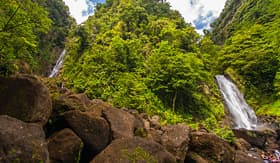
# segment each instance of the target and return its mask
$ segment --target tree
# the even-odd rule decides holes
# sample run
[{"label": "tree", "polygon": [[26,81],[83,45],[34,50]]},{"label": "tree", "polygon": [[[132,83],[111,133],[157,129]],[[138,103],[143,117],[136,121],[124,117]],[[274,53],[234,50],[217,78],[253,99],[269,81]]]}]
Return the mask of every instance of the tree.
[{"label": "tree", "polygon": [[48,17],[48,13],[40,6],[35,2],[31,0],[0,0],[0,66],[0,73],[5,74],[10,73],[14,67],[15,60],[20,59],[28,63],[32,66],[36,66],[36,63],[34,59],[37,50],[38,44],[38,37],[39,33],[46,33],[51,25],[51,21]]},{"label": "tree", "polygon": [[203,103],[197,96],[200,89],[200,84],[204,81],[208,81],[206,71],[204,71],[204,66],[202,61],[193,53],[182,53],[177,49],[169,45],[167,41],[163,41],[159,45],[158,49],[154,50],[152,54],[148,59],[147,63],[148,75],[148,85],[152,90],[163,102],[167,107],[177,111],[190,112],[195,108],[199,108],[200,103]]}]

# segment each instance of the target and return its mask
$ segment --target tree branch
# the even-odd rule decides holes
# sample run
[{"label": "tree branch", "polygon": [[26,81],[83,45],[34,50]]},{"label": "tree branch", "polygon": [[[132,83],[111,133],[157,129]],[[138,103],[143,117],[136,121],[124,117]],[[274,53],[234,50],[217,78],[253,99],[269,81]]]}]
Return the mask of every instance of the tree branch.
[{"label": "tree branch", "polygon": [[7,28],[9,24],[14,17],[20,8],[21,6],[20,3],[16,9],[7,22],[1,30],[0,32],[6,31]]}]

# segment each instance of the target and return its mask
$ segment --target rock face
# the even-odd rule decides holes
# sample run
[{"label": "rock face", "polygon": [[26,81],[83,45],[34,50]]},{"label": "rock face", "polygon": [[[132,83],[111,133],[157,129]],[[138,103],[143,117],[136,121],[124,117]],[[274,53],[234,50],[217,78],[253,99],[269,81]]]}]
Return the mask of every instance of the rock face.
[{"label": "rock face", "polygon": [[89,112],[71,111],[67,112],[64,114],[66,121],[68,122],[70,126],[77,134],[83,141],[86,147],[94,154],[98,153],[106,147],[110,141],[110,129],[108,124],[106,120],[100,117],[97,117]]},{"label": "rock face", "polygon": [[49,155],[47,147],[45,140],[45,136],[41,126],[37,124],[27,123],[21,121],[11,117],[5,115],[1,115],[0,118],[0,162],[49,162]]},{"label": "rock face", "polygon": [[8,115],[16,118],[26,122],[34,122],[39,123],[43,125],[47,122],[50,115],[52,106],[49,92],[47,87],[43,85],[41,81],[35,77],[28,75],[19,75],[11,77],[5,78],[0,77],[0,106],[0,115]]},{"label": "rock face", "polygon": [[246,153],[241,151],[237,151],[235,154],[235,158],[234,163],[263,163],[263,160],[260,158],[253,155],[249,153]]},{"label": "rock face", "polygon": [[169,163],[175,163],[176,161],[174,157],[169,153],[160,145],[152,141],[150,141],[137,137],[133,137],[135,138],[130,138],[118,139],[114,141],[103,151],[94,158],[91,162],[92,163],[121,163],[142,162],[148,162]]},{"label": "rock face", "polygon": [[83,144],[80,138],[71,130],[66,128],[56,133],[49,138],[48,137],[47,143],[48,141],[48,148],[50,156],[50,161],[53,163],[62,163],[60,162],[67,163],[76,163],[78,162],[80,158],[79,158],[83,145]]},{"label": "rock face", "polygon": [[271,130],[265,130],[261,131],[255,130],[235,129],[233,131],[236,137],[241,138],[242,138],[248,142],[252,145],[262,149],[268,148],[267,146],[266,148],[266,143],[267,143],[269,139],[274,138],[275,140],[269,140],[273,142],[268,142],[271,144],[277,143],[275,143],[277,135]]},{"label": "rock face", "polygon": [[161,144],[171,153],[175,156],[176,156],[177,160],[179,160],[184,161],[186,154],[188,150],[188,147],[190,139],[190,135],[191,129],[185,125],[181,124],[177,124],[179,125],[169,125],[162,128],[163,132],[164,132],[161,137]]},{"label": "rock face", "polygon": [[70,93],[60,96],[54,100],[54,110],[59,112],[64,111],[76,110],[85,111],[89,109],[92,104],[91,102],[85,94],[77,94]]},{"label": "rock face", "polygon": [[190,150],[198,154],[205,159],[211,162],[225,162],[229,163],[234,162],[234,151],[232,147],[225,141],[214,134],[213,133],[199,132],[192,132],[191,135]]},{"label": "rock face", "polygon": [[244,151],[248,151],[251,147],[251,145],[245,140],[241,138],[238,138],[235,142],[234,144],[237,150]]},{"label": "rock face", "polygon": [[210,163],[208,162],[210,161],[206,160],[196,153],[189,152],[186,157],[184,162],[187,163]]},{"label": "rock face", "polygon": [[144,128],[144,124],[137,119],[131,114],[125,111],[111,107],[105,107],[107,108],[103,108],[102,114],[103,113],[105,119],[109,122],[113,136],[113,139],[124,138],[129,137],[127,138],[132,138],[134,135],[134,131],[138,128]]}]

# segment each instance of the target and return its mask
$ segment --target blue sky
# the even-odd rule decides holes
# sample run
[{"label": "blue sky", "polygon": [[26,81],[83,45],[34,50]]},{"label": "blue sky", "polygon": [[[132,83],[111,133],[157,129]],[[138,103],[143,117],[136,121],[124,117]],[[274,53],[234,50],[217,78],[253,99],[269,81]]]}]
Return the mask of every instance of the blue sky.
[{"label": "blue sky", "polygon": [[[173,9],[177,10],[181,13],[184,18],[186,22],[191,23],[193,24],[198,32],[202,34],[202,30],[204,29],[208,29],[210,28],[209,24],[219,15],[223,8],[226,0],[167,0],[171,5]],[[71,15],[74,17],[79,24],[85,21],[90,13],[92,12],[92,6],[95,5],[90,2],[94,0],[64,0],[64,1],[69,7]],[[95,0],[94,1],[103,2],[106,0]]]}]

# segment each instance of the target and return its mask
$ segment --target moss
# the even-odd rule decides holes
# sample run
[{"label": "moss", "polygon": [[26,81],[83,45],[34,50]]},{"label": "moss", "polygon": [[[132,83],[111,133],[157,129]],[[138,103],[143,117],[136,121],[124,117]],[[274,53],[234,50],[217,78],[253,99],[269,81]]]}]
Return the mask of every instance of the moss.
[{"label": "moss", "polygon": [[146,129],[144,128],[136,128],[134,132],[135,136],[146,137],[147,137],[148,133]]},{"label": "moss", "polygon": [[275,116],[280,117],[280,111],[279,113],[280,107],[280,99],[276,101],[275,102],[264,105],[259,108],[261,109],[258,109],[256,113],[258,114],[256,115],[264,115]]},{"label": "moss", "polygon": [[228,143],[233,144],[236,140],[236,138],[234,134],[230,128],[229,127],[226,127],[222,128],[217,128],[214,130],[215,134],[227,141]]},{"label": "moss", "polygon": [[225,70],[225,74],[235,83],[240,90],[241,92],[245,93],[245,89],[244,84],[245,86],[243,78],[235,71],[230,67]]},{"label": "moss", "polygon": [[128,159],[131,163],[141,162],[145,161],[143,162],[150,163],[158,163],[157,159],[144,149],[140,147],[136,147],[134,150],[130,151],[127,149],[125,149],[121,150],[123,160],[124,159]]},{"label": "moss", "polygon": [[81,159],[81,156],[84,145],[85,144],[81,143],[79,149],[78,155],[76,159],[76,163],[79,163]]}]

